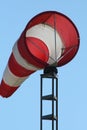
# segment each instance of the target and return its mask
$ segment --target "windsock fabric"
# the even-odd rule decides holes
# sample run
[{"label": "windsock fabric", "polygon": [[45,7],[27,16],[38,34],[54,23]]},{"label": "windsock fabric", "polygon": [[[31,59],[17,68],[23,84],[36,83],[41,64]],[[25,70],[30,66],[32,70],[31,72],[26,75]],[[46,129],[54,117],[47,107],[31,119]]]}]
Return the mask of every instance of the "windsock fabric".
[{"label": "windsock fabric", "polygon": [[20,86],[30,75],[38,70],[43,69],[49,66],[53,66],[58,67],[64,65],[74,58],[77,52],[79,47],[79,34],[76,27],[70,19],[64,15],[58,12],[52,11],[48,11],[40,14],[31,19],[22,33],[20,37],[16,42],[13,47],[12,52],[8,61],[8,63],[4,72],[1,83],[0,88],[0,95],[4,97],[8,97],[12,95]]}]

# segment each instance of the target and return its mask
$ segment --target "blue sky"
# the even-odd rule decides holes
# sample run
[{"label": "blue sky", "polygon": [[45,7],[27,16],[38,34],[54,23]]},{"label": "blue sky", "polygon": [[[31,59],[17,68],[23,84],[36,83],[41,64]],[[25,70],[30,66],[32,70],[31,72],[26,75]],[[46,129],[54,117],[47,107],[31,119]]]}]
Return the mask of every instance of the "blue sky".
[{"label": "blue sky", "polygon": [[[23,30],[30,19],[39,13],[45,11],[50,10],[54,10],[63,13],[69,17],[74,22],[77,27],[80,34],[80,47],[78,52],[76,56],[71,62],[64,66],[60,68],[58,68],[59,74],[59,126],[59,130],[87,130],[87,85],[86,87],[87,81],[87,68],[86,70],[87,64],[87,47],[86,43],[87,41],[87,19],[86,15],[87,9],[87,1],[85,0],[76,1],[64,0],[31,0],[33,1],[27,0],[14,0],[16,1],[9,0],[7,1],[3,0],[0,4],[0,81],[2,78],[2,76],[7,63],[9,57],[11,53],[13,45],[20,35]],[[3,130],[35,130],[40,130],[40,74],[44,73],[42,72],[44,71],[37,71],[37,72],[31,75],[11,97],[6,99],[1,97],[0,98],[0,129]]]}]

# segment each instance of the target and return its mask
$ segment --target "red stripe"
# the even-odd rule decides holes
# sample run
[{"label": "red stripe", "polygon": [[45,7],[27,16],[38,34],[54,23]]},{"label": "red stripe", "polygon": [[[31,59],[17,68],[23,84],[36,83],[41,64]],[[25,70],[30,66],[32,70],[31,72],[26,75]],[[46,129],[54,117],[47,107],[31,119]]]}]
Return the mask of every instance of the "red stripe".
[{"label": "red stripe", "polygon": [[0,87],[0,95],[3,97],[8,97],[12,95],[19,87],[11,87],[8,85],[2,80]]},{"label": "red stripe", "polygon": [[28,62],[33,65],[39,68],[43,68],[48,65],[47,63],[42,60],[39,59],[32,54],[27,47],[25,43],[26,43],[26,41],[25,37],[24,32],[23,32],[19,40],[18,41],[18,49],[22,57],[28,61],[26,62]]},{"label": "red stripe", "polygon": [[34,72],[36,71],[34,71],[25,69],[25,68],[18,64],[13,54],[14,53],[12,53],[9,59],[8,65],[11,72],[15,75],[19,77],[22,77],[27,76],[33,73]]},{"label": "red stripe", "polygon": [[32,55],[38,59],[40,60],[38,61],[42,61],[46,63],[48,61],[49,57],[49,51],[45,43],[41,40],[37,38],[31,37],[27,37],[26,40],[26,44],[28,48],[28,49]]},{"label": "red stripe", "polygon": [[52,11],[48,11],[48,12],[41,13],[37,15],[30,20],[26,26],[26,30],[32,27],[33,26],[34,26],[41,23],[45,23],[47,20],[48,19],[49,19],[52,14]]}]

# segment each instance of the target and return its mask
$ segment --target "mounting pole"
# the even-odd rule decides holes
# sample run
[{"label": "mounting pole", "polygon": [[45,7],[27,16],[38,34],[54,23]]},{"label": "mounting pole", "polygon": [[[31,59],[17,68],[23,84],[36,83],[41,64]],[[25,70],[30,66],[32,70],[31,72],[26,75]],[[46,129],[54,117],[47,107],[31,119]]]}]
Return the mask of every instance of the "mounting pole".
[{"label": "mounting pole", "polygon": [[[44,74],[41,74],[40,85],[40,130],[47,130],[45,129],[44,129],[44,125],[43,121],[45,120],[46,121],[51,121],[52,126],[52,130],[58,130],[58,84],[57,71],[56,67],[50,66],[52,67],[48,67],[44,69]],[[43,101],[44,103],[47,102],[52,102],[51,109],[52,112],[49,114],[43,114],[44,108],[45,106],[47,110],[48,109],[50,109],[46,107],[46,104],[44,107]],[[45,89],[44,82],[47,82],[46,86],[47,85],[48,87],[50,86],[49,81],[48,83],[46,79],[49,78],[47,79],[51,80],[51,95],[50,93],[46,94],[42,94],[45,93],[44,90]],[[49,130],[49,128],[46,129]],[[46,88],[48,89],[50,88]]]}]

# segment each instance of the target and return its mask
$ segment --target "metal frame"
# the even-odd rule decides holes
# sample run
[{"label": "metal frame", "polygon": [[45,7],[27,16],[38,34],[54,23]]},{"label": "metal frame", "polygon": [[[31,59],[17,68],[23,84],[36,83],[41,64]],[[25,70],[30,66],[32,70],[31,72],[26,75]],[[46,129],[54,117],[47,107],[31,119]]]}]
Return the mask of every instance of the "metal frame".
[{"label": "metal frame", "polygon": [[[56,75],[53,71],[52,73],[41,74],[40,83],[40,130],[43,130],[43,120],[50,121],[48,120],[52,121],[52,130],[58,130],[58,82],[57,73]],[[43,89],[44,85],[43,87],[44,78],[48,78],[52,80],[52,93],[53,94],[43,95]],[[45,100],[49,101],[49,99],[52,103],[52,107],[51,110],[52,108],[52,113],[47,115],[43,115],[43,107],[44,109],[43,101]],[[54,122],[56,122],[56,127],[54,123]],[[54,94],[54,89],[56,92]],[[55,109],[56,111],[54,114]],[[55,86],[55,89],[54,88]]]}]

